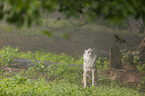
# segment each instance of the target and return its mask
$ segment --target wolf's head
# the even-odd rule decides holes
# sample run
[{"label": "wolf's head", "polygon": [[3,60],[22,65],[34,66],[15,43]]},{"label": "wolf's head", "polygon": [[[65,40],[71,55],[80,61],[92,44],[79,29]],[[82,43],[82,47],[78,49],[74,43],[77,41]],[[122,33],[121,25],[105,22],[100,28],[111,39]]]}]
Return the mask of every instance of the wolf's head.
[{"label": "wolf's head", "polygon": [[90,57],[95,54],[95,51],[91,48],[87,49],[89,50],[85,50],[85,55],[90,56]]}]

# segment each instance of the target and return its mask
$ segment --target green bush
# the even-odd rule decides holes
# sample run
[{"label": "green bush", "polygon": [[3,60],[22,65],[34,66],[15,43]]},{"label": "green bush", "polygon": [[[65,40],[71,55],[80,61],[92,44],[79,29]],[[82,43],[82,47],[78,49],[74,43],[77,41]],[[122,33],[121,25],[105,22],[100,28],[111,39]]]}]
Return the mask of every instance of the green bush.
[{"label": "green bush", "polygon": [[33,53],[30,51],[26,52],[27,53],[22,52],[18,53],[18,57],[23,58],[30,59],[34,59],[34,55],[36,59],[36,60],[47,61],[51,62],[64,63],[75,64],[75,61],[73,57],[69,56],[67,56],[67,55],[63,53],[60,55],[59,55],[52,53],[47,53],[35,51],[37,52]]},{"label": "green bush", "polygon": [[5,66],[9,64],[10,64],[11,61],[13,61],[13,59],[17,57],[18,48],[13,48],[9,46],[10,47],[4,47],[4,48],[0,50],[0,66]]},{"label": "green bush", "polygon": [[[138,52],[137,54],[133,55],[132,59],[133,63],[133,67],[134,65],[137,69],[139,71],[143,73],[145,73],[145,63],[142,62],[142,60],[140,60]],[[121,49],[121,53],[123,54],[121,61],[124,65],[125,62],[127,65],[127,62],[126,62],[129,57],[130,51],[129,51],[126,49],[122,50]],[[130,65],[130,67],[131,67],[131,66]]]},{"label": "green bush", "polygon": [[109,67],[109,62],[108,58],[98,57],[96,63],[98,64],[96,64],[98,71],[102,71],[108,69]]},{"label": "green bush", "polygon": [[[68,82],[46,82],[44,78],[39,78],[39,79],[34,81],[30,79],[23,78],[22,76],[18,75],[18,76],[11,78],[0,79],[0,96],[144,96],[144,94],[127,87],[128,88],[122,87],[118,87],[120,86],[112,84],[110,85],[99,85],[96,87],[83,88],[83,86],[79,86],[75,84],[72,84]],[[76,82],[78,82],[77,80]]]},{"label": "green bush", "polygon": [[145,73],[145,63],[142,63],[142,62],[137,54],[135,57],[134,55],[133,61],[139,71]]},{"label": "green bush", "polygon": [[[50,80],[54,80],[58,81],[61,80],[65,80],[67,82],[75,84],[75,83],[80,84],[81,83],[82,75],[83,71],[82,73],[83,70],[82,67],[76,66],[71,66],[68,64],[58,64],[56,65],[52,65],[48,67],[48,75],[50,79]],[[77,81],[79,82],[76,82]]]}]

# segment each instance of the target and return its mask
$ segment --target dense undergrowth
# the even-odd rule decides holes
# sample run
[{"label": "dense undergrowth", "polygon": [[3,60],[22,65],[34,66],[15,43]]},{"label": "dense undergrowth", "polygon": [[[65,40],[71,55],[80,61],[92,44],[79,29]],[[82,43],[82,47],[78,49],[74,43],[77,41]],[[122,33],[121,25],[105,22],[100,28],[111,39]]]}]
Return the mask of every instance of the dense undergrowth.
[{"label": "dense undergrowth", "polygon": [[[78,66],[70,66],[70,64],[74,64],[78,65],[82,64],[83,60],[81,56],[80,59],[76,59],[65,54],[58,55],[51,53],[37,52],[33,53],[29,51],[27,52],[20,52],[20,50],[16,48],[6,47],[0,50],[0,57],[1,55],[0,62],[1,69],[0,78],[0,96],[144,96],[144,94],[140,92],[136,91],[138,90],[127,86],[120,87],[123,85],[109,80],[101,76],[100,75],[98,79],[99,85],[95,87],[91,87],[83,88],[82,77],[83,70],[82,67]],[[22,58],[41,60],[41,61],[33,64],[36,66],[32,66],[25,69],[19,67],[20,70],[16,72],[12,70],[12,72],[6,71],[5,68],[8,67],[12,68],[14,67],[10,67],[15,63],[14,58],[19,58],[17,57]],[[106,70],[108,67],[108,58],[98,57],[97,62],[98,73],[101,74],[101,71]],[[46,67],[42,61],[58,62],[57,63],[59,64],[55,65],[51,65],[47,67]]]},{"label": "dense undergrowth", "polygon": [[[24,96],[142,96],[144,95],[136,91],[129,88],[119,87],[121,86],[115,85],[99,85],[96,87],[94,87],[84,88],[75,84],[64,81],[54,82],[46,82],[44,78],[41,78],[36,81],[35,82],[30,79],[26,79],[20,76],[15,76],[17,77],[10,78],[6,78],[1,80],[1,81],[0,87],[1,86],[0,92],[1,96],[15,95]],[[75,82],[77,82],[76,80]]]}]

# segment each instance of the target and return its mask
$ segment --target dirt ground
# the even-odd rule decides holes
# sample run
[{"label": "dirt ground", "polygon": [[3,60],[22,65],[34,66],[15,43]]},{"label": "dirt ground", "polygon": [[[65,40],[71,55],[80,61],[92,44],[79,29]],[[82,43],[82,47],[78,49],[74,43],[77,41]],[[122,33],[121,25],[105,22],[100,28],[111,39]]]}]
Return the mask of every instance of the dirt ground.
[{"label": "dirt ground", "polygon": [[145,73],[140,73],[139,71],[135,70],[131,70],[117,69],[110,69],[108,70],[103,72],[103,76],[109,78],[109,79],[124,83],[129,84],[137,85],[138,84],[142,82],[143,81],[143,77],[145,77]]}]

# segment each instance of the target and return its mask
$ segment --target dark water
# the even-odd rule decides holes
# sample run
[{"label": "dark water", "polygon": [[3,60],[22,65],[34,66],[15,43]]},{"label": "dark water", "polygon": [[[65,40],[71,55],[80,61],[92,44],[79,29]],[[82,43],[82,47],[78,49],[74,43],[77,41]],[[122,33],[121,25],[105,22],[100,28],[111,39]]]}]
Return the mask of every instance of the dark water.
[{"label": "dark water", "polygon": [[[17,47],[21,49],[23,51],[32,51],[34,52],[38,50],[39,51],[51,52],[58,53],[65,53],[72,56],[77,57],[81,55],[85,49],[91,47],[97,49],[97,52],[99,56],[108,56],[108,51],[110,46],[118,46],[122,49],[126,48],[129,49],[133,48],[134,46],[138,45],[142,38],[137,35],[118,34],[121,38],[126,40],[126,43],[122,44],[118,43],[114,37],[114,35],[115,34],[104,31],[100,30],[102,29],[96,31],[91,29],[87,29],[83,27],[74,28],[59,30],[51,30],[51,31],[53,35],[51,37],[45,36],[47,35],[42,34],[42,30],[47,28],[43,27],[44,28],[40,27],[34,26],[32,28],[28,29],[29,28],[17,29],[15,26],[9,25],[5,23],[1,23],[0,26],[0,48],[4,47],[2,46],[7,46],[9,45],[13,47]],[[69,34],[69,40],[66,40],[64,36],[65,32]]]}]

